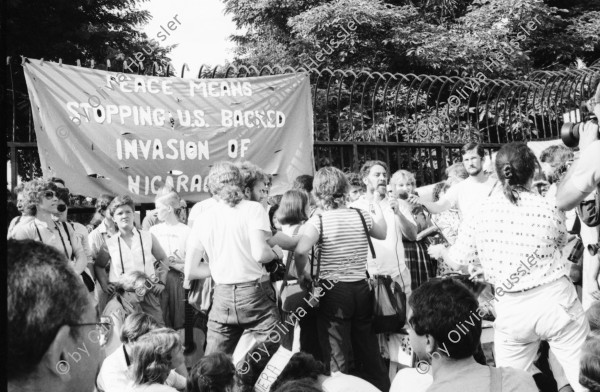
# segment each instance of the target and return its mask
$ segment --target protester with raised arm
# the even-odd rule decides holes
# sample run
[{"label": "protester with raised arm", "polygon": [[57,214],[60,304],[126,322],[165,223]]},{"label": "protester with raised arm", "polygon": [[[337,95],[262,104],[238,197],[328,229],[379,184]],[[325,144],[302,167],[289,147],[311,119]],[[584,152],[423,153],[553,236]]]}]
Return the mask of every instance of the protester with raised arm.
[{"label": "protester with raised arm", "polygon": [[463,220],[478,207],[491,193],[496,183],[495,179],[489,179],[483,169],[483,162],[485,154],[482,146],[476,143],[471,142],[463,146],[461,150],[464,166],[470,176],[467,179],[455,185],[437,202],[431,202],[425,201],[415,195],[409,196],[409,201],[414,204],[422,204],[428,209],[430,213],[439,213],[454,207],[458,208]]}]

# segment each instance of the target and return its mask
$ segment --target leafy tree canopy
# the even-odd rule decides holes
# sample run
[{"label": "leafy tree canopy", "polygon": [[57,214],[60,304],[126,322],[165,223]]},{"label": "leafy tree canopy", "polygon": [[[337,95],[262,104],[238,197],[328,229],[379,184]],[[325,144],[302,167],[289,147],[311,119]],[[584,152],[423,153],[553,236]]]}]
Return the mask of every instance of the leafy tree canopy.
[{"label": "leafy tree canopy", "polygon": [[[600,57],[600,2],[549,0],[434,0],[383,1],[355,0],[287,0],[224,0],[227,11],[238,25],[247,29],[245,34],[232,37],[237,44],[236,63],[248,65],[285,64],[300,66],[365,69],[393,72],[456,75],[472,75],[482,71],[487,77],[515,79],[535,69],[561,69],[580,58],[587,62]],[[352,21],[359,22],[352,31],[348,27]]]}]

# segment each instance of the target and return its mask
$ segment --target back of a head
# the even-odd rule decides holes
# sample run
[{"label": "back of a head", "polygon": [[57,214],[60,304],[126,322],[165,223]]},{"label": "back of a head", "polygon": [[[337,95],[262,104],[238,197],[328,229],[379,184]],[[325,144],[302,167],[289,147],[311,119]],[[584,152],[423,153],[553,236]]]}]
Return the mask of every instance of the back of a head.
[{"label": "back of a head", "polygon": [[511,203],[517,204],[516,190],[521,189],[528,183],[535,173],[538,163],[533,151],[524,143],[520,142],[507,143],[499,150],[496,158],[495,167],[499,180],[503,186],[504,194]]},{"label": "back of a head", "polygon": [[234,383],[236,371],[231,361],[231,358],[224,354],[219,352],[204,356],[193,368],[188,375],[186,392],[227,392]]},{"label": "back of a head", "polygon": [[309,195],[303,190],[297,189],[293,189],[284,193],[282,197],[278,208],[275,215],[281,224],[297,224],[308,219],[305,212],[306,208],[309,203]]},{"label": "back of a head", "polygon": [[127,316],[123,324],[121,331],[120,339],[123,344],[129,344],[138,340],[138,338],[152,330],[159,328],[158,324],[153,317],[145,313],[137,312]]},{"label": "back of a head", "polygon": [[580,366],[579,383],[591,392],[600,392],[600,334],[596,333],[591,333],[587,338],[583,346],[580,361]]},{"label": "back of a head", "polygon": [[413,312],[409,322],[417,335],[422,336],[428,333],[435,338],[437,346],[442,348],[441,355],[446,355],[446,351],[449,357],[455,359],[463,359],[473,356],[479,343],[482,329],[482,322],[478,312],[478,301],[472,293],[465,285],[454,279],[429,280],[413,291],[409,300],[409,304]]},{"label": "back of a head", "polygon": [[242,190],[243,183],[240,169],[235,165],[229,162],[217,162],[212,167],[208,175],[208,183],[210,191],[213,195],[224,201],[231,206],[235,206],[244,198]]},{"label": "back of a head", "polygon": [[292,188],[293,189],[298,189],[303,190],[310,194],[312,192],[313,188],[313,183],[314,177],[310,175],[301,175],[295,178]]},{"label": "back of a head", "polygon": [[[6,368],[9,380],[25,380],[33,373],[51,344],[61,326],[79,323],[89,304],[86,288],[72,269],[64,255],[53,247],[32,240],[16,241],[10,239],[7,243],[7,289],[8,347]],[[72,337],[77,337],[79,329],[71,328]]]},{"label": "back of a head", "polygon": [[172,329],[168,328],[160,328],[152,330],[141,336],[133,344],[131,357],[132,361],[131,370],[134,382],[139,385],[158,383],[164,383],[171,369],[172,355],[175,349],[181,345],[178,333]]},{"label": "back of a head", "polygon": [[323,167],[317,171],[313,183],[315,196],[320,200],[323,209],[336,208],[344,204],[344,196],[348,189],[348,182],[346,177],[342,171],[334,167]]},{"label": "back of a head", "polygon": [[319,375],[329,375],[324,364],[316,359],[310,354],[302,352],[298,352],[293,355],[288,362],[272,385],[270,390],[275,390],[287,382],[295,380],[306,379],[317,380]]},{"label": "back of a head", "polygon": [[279,386],[277,389],[271,388],[271,392],[322,392],[322,390],[319,386],[317,382],[313,379],[307,378],[308,379],[292,380],[287,382]]}]

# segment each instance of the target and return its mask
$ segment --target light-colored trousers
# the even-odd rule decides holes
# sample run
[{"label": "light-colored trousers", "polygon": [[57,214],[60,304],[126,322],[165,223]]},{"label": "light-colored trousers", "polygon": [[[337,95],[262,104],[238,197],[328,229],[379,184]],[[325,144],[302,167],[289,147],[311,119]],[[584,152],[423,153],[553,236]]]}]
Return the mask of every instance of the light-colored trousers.
[{"label": "light-colored trousers", "polygon": [[589,325],[573,284],[566,276],[558,280],[524,292],[512,293],[497,296],[498,302],[494,303],[498,315],[494,324],[495,332],[494,341],[496,366],[511,367],[531,372],[534,370],[533,364],[538,350],[540,340],[547,340],[553,353],[562,367],[569,382],[574,391],[586,391],[579,383],[579,366],[582,346],[589,332]]}]

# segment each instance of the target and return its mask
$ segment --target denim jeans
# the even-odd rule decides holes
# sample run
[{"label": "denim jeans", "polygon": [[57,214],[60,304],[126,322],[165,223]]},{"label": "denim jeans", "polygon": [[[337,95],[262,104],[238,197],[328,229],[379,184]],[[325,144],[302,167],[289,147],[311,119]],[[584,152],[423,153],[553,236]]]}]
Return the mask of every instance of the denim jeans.
[{"label": "denim jeans", "polygon": [[269,336],[269,332],[279,320],[274,290],[269,281],[228,285],[215,285],[213,303],[209,315],[206,354],[221,352],[231,355],[244,331],[248,330],[252,332],[258,344],[265,342]]},{"label": "denim jeans", "polygon": [[317,314],[317,329],[326,365],[329,365],[331,371],[349,374],[352,367],[350,362],[353,356],[361,365],[363,373],[359,375],[382,391],[387,391],[390,387],[390,382],[385,364],[381,357],[377,338],[372,329],[373,294],[366,280],[354,282],[335,282],[327,281],[326,286],[331,287],[321,299]]}]

